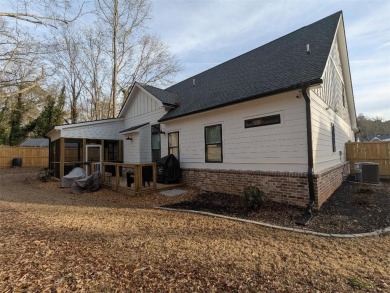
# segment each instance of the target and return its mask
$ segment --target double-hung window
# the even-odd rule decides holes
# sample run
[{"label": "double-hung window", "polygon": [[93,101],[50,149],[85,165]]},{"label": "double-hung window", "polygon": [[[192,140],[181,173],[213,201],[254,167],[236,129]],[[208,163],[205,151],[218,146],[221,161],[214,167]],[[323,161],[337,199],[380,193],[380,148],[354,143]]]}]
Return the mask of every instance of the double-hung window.
[{"label": "double-hung window", "polygon": [[173,154],[179,161],[179,132],[172,132],[168,134],[168,154]]},{"label": "double-hung window", "polygon": [[205,128],[205,161],[208,162],[223,162],[222,143],[222,126],[220,123],[219,125],[207,126]]}]

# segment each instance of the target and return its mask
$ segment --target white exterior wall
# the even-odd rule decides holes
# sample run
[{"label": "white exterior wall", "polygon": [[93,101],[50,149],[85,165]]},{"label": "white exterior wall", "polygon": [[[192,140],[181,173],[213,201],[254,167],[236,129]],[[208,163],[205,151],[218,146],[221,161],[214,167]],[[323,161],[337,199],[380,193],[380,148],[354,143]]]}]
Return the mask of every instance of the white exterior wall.
[{"label": "white exterior wall", "polygon": [[[151,123],[141,128],[137,134],[133,133],[131,135],[134,141],[125,141],[124,146],[124,162],[128,163],[149,162],[152,160],[151,153],[151,124],[157,124],[159,119],[165,115],[167,111],[161,102],[145,91],[138,88],[135,88],[131,100],[128,105],[128,109],[124,114],[123,128],[121,130],[126,129],[146,123]],[[123,139],[126,136],[122,136]]]},{"label": "white exterior wall", "polygon": [[[329,106],[319,97],[312,91],[310,92],[311,104],[312,125],[313,147],[314,173],[319,173],[320,171],[336,165],[340,164],[340,158],[344,163],[345,159],[345,143],[349,141],[354,141],[354,133],[348,123],[334,111],[330,108],[326,110]],[[335,127],[335,132],[336,152],[333,152],[332,143],[331,123],[334,123]],[[338,152],[342,152],[341,156]]]},{"label": "white exterior wall", "polygon": [[[344,75],[350,72],[343,67],[349,65],[341,59],[345,58],[340,52],[339,40],[342,40],[341,36],[342,32],[339,28],[333,43],[322,78],[324,83],[320,87],[310,91],[311,103],[313,146],[314,172],[316,173],[345,161],[345,143],[349,141],[354,141],[354,133],[352,129],[349,111],[349,103],[350,99],[347,99],[347,88],[344,81],[348,79]],[[335,133],[336,151],[333,153],[332,142],[331,122],[335,125]],[[343,104],[343,92],[345,96]]]},{"label": "white exterior wall", "polygon": [[139,148],[140,142],[139,133],[131,133],[132,141],[128,140],[124,140],[123,142],[123,146],[124,162],[127,163],[136,163],[140,162],[140,157]]},{"label": "white exterior wall", "polygon": [[151,126],[147,125],[140,134],[140,142],[139,146],[140,160],[141,163],[150,162],[152,161],[151,141]]},{"label": "white exterior wall", "polygon": [[[168,154],[168,132],[179,131],[179,141],[180,163],[182,168],[199,168],[245,170],[307,172],[307,150],[305,104],[303,97],[297,100],[298,91],[286,93],[230,106],[165,122],[166,135],[162,135],[162,157]],[[205,154],[204,127],[216,124],[222,124],[223,158],[223,163],[205,163]],[[244,120],[274,114],[281,114],[281,124],[249,128],[244,128]]]}]

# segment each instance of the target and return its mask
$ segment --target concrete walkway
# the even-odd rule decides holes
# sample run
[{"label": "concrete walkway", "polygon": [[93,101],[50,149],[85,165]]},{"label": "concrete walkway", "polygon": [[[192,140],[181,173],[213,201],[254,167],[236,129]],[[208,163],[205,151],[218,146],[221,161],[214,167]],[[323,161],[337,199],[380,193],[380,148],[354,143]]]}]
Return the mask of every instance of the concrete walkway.
[{"label": "concrete walkway", "polygon": [[204,215],[214,217],[237,221],[247,223],[263,226],[265,227],[277,229],[299,233],[314,235],[323,237],[346,238],[368,237],[377,236],[388,233],[390,233],[390,227],[379,229],[375,231],[371,232],[354,234],[344,234],[324,233],[307,230],[296,228],[285,227],[266,223],[262,222],[244,219],[233,217],[216,214],[208,212],[199,211],[182,209],[177,209],[161,207],[155,207],[155,209],[165,210],[170,211],[191,213]]}]

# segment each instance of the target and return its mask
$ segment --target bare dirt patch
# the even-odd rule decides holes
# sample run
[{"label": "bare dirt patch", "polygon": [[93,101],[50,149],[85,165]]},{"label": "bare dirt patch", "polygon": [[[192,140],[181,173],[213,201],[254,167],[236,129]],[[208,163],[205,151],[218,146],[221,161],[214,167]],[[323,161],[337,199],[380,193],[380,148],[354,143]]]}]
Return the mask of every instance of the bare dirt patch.
[{"label": "bare dirt patch", "polygon": [[[390,290],[389,258],[390,236],[386,236],[358,239],[329,239],[285,232],[227,220],[189,214],[147,209],[146,206],[160,200],[158,195],[152,195],[149,200],[130,197],[102,190],[98,193],[77,196],[55,186],[58,182],[39,185],[34,174],[21,173],[12,175],[0,175],[0,292],[103,292],[107,291],[124,292],[315,292],[386,292]],[[165,200],[177,200],[172,197]]]}]

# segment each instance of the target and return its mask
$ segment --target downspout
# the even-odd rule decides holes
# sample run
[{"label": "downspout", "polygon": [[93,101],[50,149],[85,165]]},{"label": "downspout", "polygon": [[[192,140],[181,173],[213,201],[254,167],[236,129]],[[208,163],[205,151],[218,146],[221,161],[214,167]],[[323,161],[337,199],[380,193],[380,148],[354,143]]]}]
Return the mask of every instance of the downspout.
[{"label": "downspout", "polygon": [[307,92],[308,86],[304,86],[302,89],[302,94],[304,98],[305,102],[306,110],[306,119],[307,145],[308,165],[307,176],[308,180],[309,194],[309,201],[307,205],[306,211],[301,220],[297,221],[296,224],[301,225],[305,225],[312,217],[313,210],[315,203],[314,179],[313,172],[314,163],[313,162],[313,147],[312,130],[311,115],[310,98]]}]

